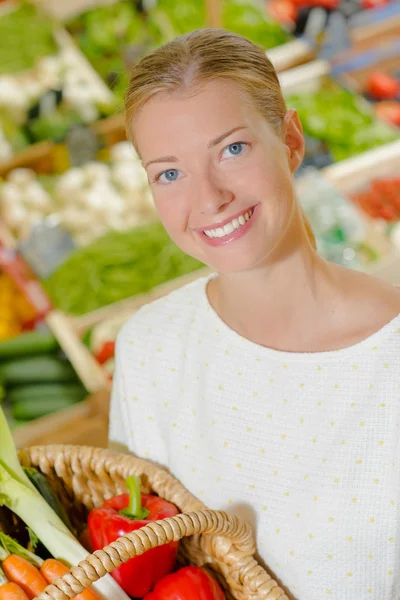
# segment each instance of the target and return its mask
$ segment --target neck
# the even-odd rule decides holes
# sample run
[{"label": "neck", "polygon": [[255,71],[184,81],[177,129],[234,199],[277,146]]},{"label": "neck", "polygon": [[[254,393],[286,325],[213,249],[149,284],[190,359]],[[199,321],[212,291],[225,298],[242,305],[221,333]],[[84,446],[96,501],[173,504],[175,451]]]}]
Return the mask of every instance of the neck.
[{"label": "neck", "polygon": [[257,343],[277,349],[291,351],[306,351],[314,349],[317,335],[322,335],[329,319],[329,327],[333,326],[340,313],[341,301],[338,267],[324,260],[316,253],[307,240],[303,239],[300,243],[293,242],[293,247],[282,252],[267,264],[248,271],[234,274],[222,274],[210,284],[209,293],[211,303],[224,321],[241,335]]}]

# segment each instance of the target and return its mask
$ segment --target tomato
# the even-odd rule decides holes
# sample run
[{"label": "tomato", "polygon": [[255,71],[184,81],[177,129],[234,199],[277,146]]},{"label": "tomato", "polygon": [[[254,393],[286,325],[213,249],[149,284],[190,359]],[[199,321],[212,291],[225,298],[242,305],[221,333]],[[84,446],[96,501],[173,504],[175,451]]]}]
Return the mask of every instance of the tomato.
[{"label": "tomato", "polygon": [[370,96],[377,99],[386,100],[395,99],[400,92],[400,82],[394,77],[384,72],[378,71],[373,71],[370,75],[366,83],[366,90]]},{"label": "tomato", "polygon": [[268,12],[271,17],[282,23],[287,24],[291,24],[296,22],[298,12],[296,7],[292,0],[272,0],[268,5]]},{"label": "tomato", "polygon": [[377,116],[381,119],[400,127],[400,102],[394,101],[386,101],[378,103],[375,107],[375,111]]},{"label": "tomato", "polygon": [[389,2],[389,0],[362,0],[362,8],[365,9],[370,9],[377,8],[383,6]]},{"label": "tomato", "polygon": [[400,219],[400,178],[377,179],[371,182],[368,189],[352,196],[353,201],[365,212],[372,218],[377,219],[382,219],[388,222],[396,221]]},{"label": "tomato", "polygon": [[114,356],[115,350],[115,342],[113,341],[109,341],[104,343],[100,350],[95,356],[96,360],[102,365],[104,364],[110,359]]},{"label": "tomato", "polygon": [[334,9],[338,8],[340,4],[340,0],[293,0],[293,3],[298,7],[320,7],[334,10]]}]

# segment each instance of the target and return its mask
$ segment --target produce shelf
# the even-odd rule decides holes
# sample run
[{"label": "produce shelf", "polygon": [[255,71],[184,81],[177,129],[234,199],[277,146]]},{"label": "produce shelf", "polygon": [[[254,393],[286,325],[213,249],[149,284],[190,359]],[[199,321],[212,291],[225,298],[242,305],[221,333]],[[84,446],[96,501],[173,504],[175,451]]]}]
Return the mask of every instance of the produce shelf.
[{"label": "produce shelf", "polygon": [[350,20],[349,36],[353,49],[357,52],[372,47],[378,47],[383,42],[388,42],[393,41],[399,36],[400,28],[400,4],[397,0],[393,0],[386,5],[377,9],[364,11],[358,14]]},{"label": "produce shelf", "polygon": [[90,396],[85,400],[76,405],[21,426],[13,430],[13,438],[17,447],[21,448],[44,444],[65,444],[84,445],[96,447],[107,447],[108,425],[108,413],[110,394],[108,390],[100,390],[99,392]]},{"label": "produce shelf", "polygon": [[148,293],[129,298],[78,317],[70,315],[66,315],[59,312],[50,316],[49,325],[79,376],[86,389],[93,393],[105,388],[110,389],[111,381],[106,372],[98,363],[89,349],[81,340],[89,329],[107,320],[118,318],[122,322],[135,313],[140,307],[166,295],[175,290],[210,273],[210,269],[204,268],[156,287]]},{"label": "produce shelf", "polygon": [[[98,107],[102,107],[100,114],[103,114],[105,107],[116,107],[116,99],[111,91],[85,57],[76,46],[74,41],[66,30],[59,26],[52,23],[52,36],[55,46],[51,54],[43,56],[32,68],[15,73],[3,73],[3,75],[11,78],[21,90],[29,89],[36,86],[43,87],[42,93],[49,91],[54,83],[50,83],[49,75],[43,65],[46,60],[57,61],[57,69],[61,69],[60,63],[66,71],[60,76],[61,71],[56,71],[71,95],[72,90],[71,83],[72,74],[79,78],[87,91],[87,106],[93,103],[95,98],[96,109],[94,113],[94,118],[86,113],[75,120],[77,125],[88,126],[92,123],[96,131],[96,119],[99,113]],[[55,165],[60,167],[61,160],[58,152],[60,145],[49,140],[44,140],[27,145],[21,150],[14,151],[9,158],[0,161],[0,177],[4,177],[12,168],[23,167],[30,167],[40,172],[47,172],[54,169]],[[2,15],[17,9],[19,4],[13,1],[0,5],[0,20]],[[68,96],[67,104],[71,112],[77,111],[76,107]],[[44,78],[49,83],[43,83],[40,77]],[[102,125],[98,134],[102,134]],[[17,122],[22,119],[19,114]],[[70,83],[67,85],[68,76]],[[28,115],[28,107],[26,111]]]},{"label": "produce shelf", "polygon": [[[40,174],[61,173],[68,169],[70,165],[68,161],[64,156],[66,151],[64,144],[47,141],[42,141],[28,147],[14,156],[8,161],[0,163],[0,177],[6,177],[13,169],[20,168],[29,168]],[[126,139],[124,116],[123,114],[115,114],[115,115],[95,122],[88,126],[88,129],[98,136],[99,141],[106,148]]]}]

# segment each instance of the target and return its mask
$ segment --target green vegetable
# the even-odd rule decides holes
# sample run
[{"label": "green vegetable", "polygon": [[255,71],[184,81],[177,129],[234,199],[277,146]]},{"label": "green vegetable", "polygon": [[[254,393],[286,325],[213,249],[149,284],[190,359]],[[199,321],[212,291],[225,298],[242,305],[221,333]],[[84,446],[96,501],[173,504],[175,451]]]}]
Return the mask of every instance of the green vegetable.
[{"label": "green vegetable", "polygon": [[[222,19],[224,28],[239,34],[247,38],[263,48],[268,49],[284,44],[290,40],[290,35],[278,23],[268,20],[263,2],[259,2],[246,0],[223,0],[223,12]],[[175,4],[180,7],[180,2]]]},{"label": "green vegetable", "polygon": [[[43,498],[24,472],[19,462],[17,452],[3,411],[0,408],[0,506],[4,505],[21,518],[33,531],[54,558],[64,561],[68,565],[74,565],[87,557],[87,552],[78,542],[59,517]],[[111,598],[115,600],[130,600],[127,596],[110,576],[106,575],[93,585],[106,598]]]},{"label": "green vegetable", "polygon": [[0,360],[6,360],[23,356],[44,354],[53,352],[60,348],[57,340],[51,332],[43,331],[36,331],[21,334],[18,336],[2,342],[0,344]]},{"label": "green vegetable", "polygon": [[200,262],[185,254],[172,242],[161,223],[156,222],[136,229],[122,232],[113,232],[87,246],[76,250],[44,283],[45,288],[56,306],[67,313],[82,314],[119,300],[148,291],[160,284],[196,270],[203,266]]},{"label": "green vegetable", "polygon": [[[113,90],[117,97],[117,101],[121,102],[129,82],[129,67],[146,53],[169,41],[175,37],[196,29],[206,27],[206,17],[205,0],[157,0],[147,12],[146,16],[138,12],[131,0],[124,0],[84,12],[67,23],[67,28],[77,41],[80,48],[97,71]],[[223,0],[222,27],[243,35],[266,49],[281,45],[290,39],[290,35],[278,24],[268,20],[262,0]]]},{"label": "green vegetable", "polygon": [[77,383],[58,383],[41,383],[43,384],[27,385],[18,385],[17,387],[13,387],[7,394],[7,400],[11,403],[23,401],[30,401],[33,403],[45,399],[57,399],[61,397],[75,399],[73,398],[83,399],[87,393],[81,384]]},{"label": "green vegetable", "polygon": [[9,73],[14,74],[34,67],[41,57],[57,53],[58,48],[53,36],[53,23],[50,18],[40,13],[33,4],[26,2],[16,3],[16,8],[1,12],[0,18],[0,74]]},{"label": "green vegetable", "polygon": [[[268,20],[265,10],[261,2],[246,0],[223,0],[222,7],[222,27],[226,29],[242,35],[264,48],[271,48],[287,42],[290,38],[289,34],[278,24]],[[148,25],[159,44],[165,43],[177,36],[205,26],[206,21],[205,2],[193,2],[193,0],[181,0],[177,2],[173,0],[158,0],[149,14]]]},{"label": "green vegetable", "polygon": [[14,402],[11,410],[13,418],[19,420],[32,420],[37,419],[70,407],[77,402],[83,399],[81,396],[60,396],[53,398],[47,398],[37,399],[33,401],[31,399],[27,400],[22,400]]},{"label": "green vegetable", "polygon": [[72,127],[81,123],[82,121],[81,117],[76,113],[64,107],[63,109],[59,109],[48,116],[44,115],[38,117],[31,122],[28,128],[33,141],[51,140],[56,141],[61,141]]},{"label": "green vegetable", "polygon": [[22,384],[52,382],[70,382],[77,381],[77,377],[71,365],[67,362],[52,356],[39,356],[37,357],[24,358],[7,362],[0,363],[0,380],[5,386],[22,385]]},{"label": "green vegetable", "polygon": [[48,504],[61,519],[70,531],[74,532],[74,529],[71,523],[66,510],[62,503],[60,501],[54,490],[50,484],[46,476],[35,468],[31,467],[22,469],[38,491]]},{"label": "green vegetable", "polygon": [[377,121],[372,112],[361,100],[358,96],[342,88],[334,83],[324,85],[318,92],[312,92],[286,98],[288,107],[294,108],[298,111],[305,133],[315,138],[326,141],[329,149],[336,161],[344,159],[389,142],[398,139],[399,135],[389,125]]}]

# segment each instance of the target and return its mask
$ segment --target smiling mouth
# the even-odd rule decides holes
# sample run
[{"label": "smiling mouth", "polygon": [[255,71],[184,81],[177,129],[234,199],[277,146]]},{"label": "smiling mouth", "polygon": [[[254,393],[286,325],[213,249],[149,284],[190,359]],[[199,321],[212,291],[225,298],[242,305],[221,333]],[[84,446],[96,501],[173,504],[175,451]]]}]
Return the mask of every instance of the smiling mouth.
[{"label": "smiling mouth", "polygon": [[252,208],[247,211],[226,224],[222,227],[219,227],[215,229],[211,229],[203,230],[203,232],[207,237],[212,238],[221,238],[231,234],[236,230],[237,230],[244,226],[247,222],[252,216],[254,212],[254,208]]}]

